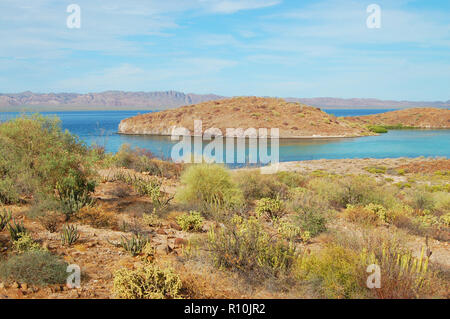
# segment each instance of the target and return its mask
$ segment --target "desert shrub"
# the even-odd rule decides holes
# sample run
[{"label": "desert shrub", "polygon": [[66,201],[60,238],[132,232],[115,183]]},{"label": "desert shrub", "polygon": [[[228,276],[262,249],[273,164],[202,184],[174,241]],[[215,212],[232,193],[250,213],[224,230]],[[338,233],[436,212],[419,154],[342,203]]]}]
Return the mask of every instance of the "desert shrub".
[{"label": "desert shrub", "polygon": [[296,222],[302,230],[302,232],[308,232],[310,237],[314,237],[323,232],[326,231],[326,223],[327,221],[324,213],[316,209],[310,209],[306,211],[300,211],[295,217]]},{"label": "desert shrub", "polygon": [[180,226],[183,231],[192,231],[196,232],[201,230],[203,225],[204,220],[200,213],[193,211],[188,212],[190,213],[186,213],[177,217],[177,222]]},{"label": "desert shrub", "polygon": [[116,215],[113,212],[107,211],[101,206],[86,206],[79,211],[76,215],[76,219],[82,223],[90,225],[95,228],[103,228],[118,229],[118,223]]},{"label": "desert shrub", "polygon": [[297,255],[293,246],[282,241],[278,241],[267,233],[260,222],[256,218],[244,219],[235,215],[227,227],[217,230],[211,229],[208,235],[208,240],[209,250],[214,263],[218,267],[228,268],[246,275],[251,274],[248,278],[256,280],[261,278],[261,276],[279,276],[289,272]]},{"label": "desert shrub", "polygon": [[381,271],[381,287],[370,292],[376,297],[384,299],[411,298],[419,298],[428,296],[433,288],[432,282],[435,280],[435,274],[428,268],[429,258],[425,256],[425,247],[423,247],[419,257],[413,257],[412,252],[395,245],[389,245],[385,243],[379,248],[370,252],[364,248],[361,254],[362,263],[364,267],[371,264],[375,264],[379,266]]},{"label": "desert shrub", "polygon": [[290,188],[302,187],[305,186],[305,185],[307,181],[307,177],[297,172],[281,171],[276,173],[276,175],[279,181],[284,184]]},{"label": "desert shrub", "polygon": [[21,253],[23,253],[29,251],[36,251],[43,250],[39,243],[35,242],[31,236],[29,234],[25,233],[20,233],[15,241],[13,241],[13,248],[16,252]]},{"label": "desert shrub", "polygon": [[153,208],[160,212],[166,210],[169,205],[170,201],[175,197],[161,190],[162,182],[155,179],[136,179],[133,183],[133,187],[137,190],[140,195],[145,196],[149,196],[152,202]]},{"label": "desert shrub", "polygon": [[450,212],[449,212],[445,214],[440,217],[440,223],[448,227],[450,227]]},{"label": "desert shrub", "polygon": [[17,190],[14,184],[14,182],[10,177],[4,176],[0,181],[0,203],[7,204],[13,204],[19,202],[20,196],[19,190]]},{"label": "desert shrub", "polygon": [[11,223],[8,224],[8,228],[10,235],[12,241],[15,241],[19,239],[23,234],[28,233],[27,229],[24,227],[23,222],[16,222],[16,220],[14,218]]},{"label": "desert shrub", "polygon": [[325,211],[330,210],[329,204],[325,201],[317,194],[305,188],[298,187],[291,189],[289,196],[289,200],[287,205],[291,211],[301,212],[305,212],[309,210],[314,209]]},{"label": "desert shrub", "polygon": [[242,191],[244,198],[248,201],[252,201],[256,199],[267,198],[275,198],[279,197],[282,198],[286,197],[288,191],[288,187],[282,182],[278,181],[277,175],[269,174],[261,174],[259,170],[251,170],[249,171],[243,171],[236,173],[235,178],[239,186]]},{"label": "desert shrub", "polygon": [[46,251],[29,251],[22,254],[15,255],[0,263],[0,277],[3,281],[12,282],[26,283],[30,285],[42,286],[54,284],[61,284],[65,283],[67,276],[67,263],[58,257]]},{"label": "desert shrub", "polygon": [[176,196],[180,202],[197,207],[204,213],[212,209],[218,209],[226,207],[232,209],[241,206],[243,201],[242,193],[232,180],[229,172],[224,166],[215,164],[196,164],[188,167],[183,173],[181,177],[181,182],[182,186]]},{"label": "desert shrub", "polygon": [[58,230],[59,226],[63,221],[60,214],[56,212],[52,211],[49,212],[38,217],[37,218],[40,224],[47,230],[51,233],[55,233]]},{"label": "desert shrub", "polygon": [[433,210],[434,208],[435,203],[434,199],[433,194],[428,192],[423,188],[416,188],[410,190],[406,193],[406,197],[407,195],[406,201],[409,205],[410,206],[417,210],[423,211],[424,210]]},{"label": "desert shrub", "polygon": [[64,245],[70,246],[77,242],[80,236],[80,235],[76,226],[70,225],[66,225],[62,228],[60,237],[61,239],[61,244]]},{"label": "desert shrub", "polygon": [[368,129],[372,132],[377,133],[387,133],[388,131],[385,127],[376,125],[371,125],[369,127],[368,125]]},{"label": "desert shrub", "polygon": [[276,225],[276,229],[281,238],[286,240],[289,242],[294,242],[300,239],[303,243],[308,243],[312,237],[311,233],[307,230],[303,230],[297,223],[292,221],[288,219],[282,219],[277,221]]},{"label": "desert shrub", "polygon": [[183,167],[182,164],[157,159],[150,151],[138,148],[132,148],[128,145],[124,144],[111,160],[112,164],[117,167],[123,167],[132,169],[138,172],[145,172],[149,174],[168,178],[179,177]]},{"label": "desert shrub", "polygon": [[357,298],[362,296],[364,289],[360,284],[359,275],[361,272],[359,258],[358,254],[349,249],[344,248],[336,245],[331,245],[319,251],[317,254],[308,255],[304,255],[297,261],[296,270],[299,279],[308,281],[317,286],[322,295],[328,298]]},{"label": "desert shrub", "polygon": [[371,203],[375,204],[379,204],[389,208],[399,203],[399,201],[395,196],[396,193],[392,187],[388,185],[379,185],[375,179],[371,177],[363,175],[359,175],[355,176],[346,176],[338,178],[333,177],[317,178],[310,181],[308,187],[318,194],[320,197],[334,207],[345,208],[348,204],[353,205],[367,205]]},{"label": "desert shrub", "polygon": [[161,299],[168,298],[172,299],[176,298],[180,298],[180,291],[182,287],[182,283],[178,275],[171,268],[161,268],[155,265],[148,264],[135,270],[129,270],[125,268],[120,269],[114,273],[113,286],[113,293],[117,298],[124,299]]},{"label": "desert shrub", "polygon": [[4,209],[3,208],[0,212],[0,232],[7,226],[12,217],[12,215],[11,211]]},{"label": "desert shrub", "polygon": [[438,191],[440,192],[434,192],[432,196],[433,198],[434,206],[434,210],[442,213],[449,212],[450,212],[450,195],[448,192],[444,192]]},{"label": "desert shrub", "polygon": [[148,226],[153,227],[158,227],[162,225],[162,221],[161,220],[155,212],[151,212],[153,213],[144,213],[142,217],[143,223]]},{"label": "desert shrub", "polygon": [[307,185],[307,188],[316,194],[322,202],[326,203],[331,206],[336,207],[342,207],[343,203],[343,199],[345,195],[345,190],[341,184],[339,184],[337,180],[333,177],[317,177],[310,180]]},{"label": "desert shrub", "polygon": [[93,200],[90,196],[88,191],[82,191],[84,192],[75,193],[72,189],[71,191],[67,192],[58,191],[58,200],[60,205],[60,209],[65,216],[65,221],[69,221],[71,217],[84,207],[88,206],[93,205]]},{"label": "desert shrub", "polygon": [[267,218],[272,221],[282,217],[285,213],[285,209],[284,202],[278,198],[274,199],[268,198],[263,198],[258,201],[256,206],[255,211],[258,217],[262,217],[263,216]]},{"label": "desert shrub", "polygon": [[366,167],[365,170],[370,173],[375,174],[385,174],[387,170],[387,168],[382,166],[374,166],[372,167]]},{"label": "desert shrub", "polygon": [[359,206],[347,205],[347,207],[342,214],[349,220],[353,222],[362,224],[371,225],[377,225],[381,223],[391,223],[393,218],[392,214],[386,208],[381,205],[374,204],[370,204],[365,206]]},{"label": "desert shrub", "polygon": [[[0,124],[0,182],[0,199],[4,202],[16,202],[23,197],[30,197],[42,193],[52,197],[57,188],[72,191],[76,194],[86,191],[93,191],[93,180],[92,159],[87,147],[74,136],[67,132],[62,131],[59,120],[37,115],[29,116],[23,115],[20,117]],[[7,193],[3,192],[7,186]]]},{"label": "desert shrub", "polygon": [[146,245],[146,244],[150,242],[150,239],[146,236],[138,234],[133,234],[133,236],[129,239],[124,236],[122,236],[121,240],[120,245],[122,248],[133,256],[136,256],[142,253],[143,249]]}]

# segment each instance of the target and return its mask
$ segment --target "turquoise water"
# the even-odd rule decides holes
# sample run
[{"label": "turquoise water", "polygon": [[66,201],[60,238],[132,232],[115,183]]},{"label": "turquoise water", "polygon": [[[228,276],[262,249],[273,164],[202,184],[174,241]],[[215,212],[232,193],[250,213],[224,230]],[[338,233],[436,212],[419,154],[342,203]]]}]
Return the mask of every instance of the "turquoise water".
[{"label": "turquoise water", "polygon": [[[377,158],[398,157],[439,156],[450,157],[450,130],[392,130],[385,134],[375,136],[351,138],[284,140],[280,140],[280,161],[291,161],[321,159],[356,158]],[[45,115],[56,115],[61,119],[63,128],[77,135],[89,145],[94,144],[102,146],[109,152],[116,152],[122,144],[128,144],[149,150],[159,157],[169,158],[172,148],[176,141],[171,141],[169,137],[139,136],[120,135],[116,133],[120,120],[142,113],[147,111],[81,111],[79,112],[44,112]],[[323,110],[338,116],[354,116],[385,112],[387,110]],[[15,117],[17,113],[0,112],[0,120],[3,121]]]}]

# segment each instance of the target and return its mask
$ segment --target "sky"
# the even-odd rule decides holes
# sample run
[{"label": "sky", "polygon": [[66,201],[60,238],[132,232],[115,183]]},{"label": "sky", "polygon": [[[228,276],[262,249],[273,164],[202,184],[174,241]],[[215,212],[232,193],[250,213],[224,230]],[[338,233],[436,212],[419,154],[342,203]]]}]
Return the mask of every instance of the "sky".
[{"label": "sky", "polygon": [[[0,93],[13,93],[29,91],[44,93],[53,92],[73,92],[84,93],[111,90],[138,91],[163,91],[172,90],[201,94],[212,93],[228,96],[246,95],[292,97],[306,97],[371,98],[419,101],[450,100],[450,0],[422,0],[418,1],[396,0],[345,1],[339,0],[129,0],[0,0]],[[80,28],[68,28],[67,20],[70,15],[66,7],[76,3],[80,9]],[[380,28],[369,28],[367,6],[377,4],[380,9]]]}]

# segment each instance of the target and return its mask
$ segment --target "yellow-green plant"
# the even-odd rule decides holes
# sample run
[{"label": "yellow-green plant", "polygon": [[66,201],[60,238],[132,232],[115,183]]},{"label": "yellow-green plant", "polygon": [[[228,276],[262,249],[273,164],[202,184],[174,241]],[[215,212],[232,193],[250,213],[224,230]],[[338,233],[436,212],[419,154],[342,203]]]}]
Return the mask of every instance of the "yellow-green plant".
[{"label": "yellow-green plant", "polygon": [[29,234],[25,233],[19,233],[18,236],[17,240],[13,241],[13,248],[16,252],[21,253],[29,251],[36,251],[43,250],[39,243],[35,242],[31,236]]},{"label": "yellow-green plant", "polygon": [[72,225],[64,225],[61,231],[61,237],[60,235],[62,245],[66,245],[70,246],[77,242],[80,236],[80,235],[76,226]]},{"label": "yellow-green plant", "polygon": [[160,219],[156,213],[156,209],[153,209],[155,210],[151,213],[144,213],[142,217],[143,223],[151,227],[157,227],[162,225],[162,223]]},{"label": "yellow-green plant", "polygon": [[255,211],[258,217],[260,217],[264,216],[273,221],[280,218],[281,217],[285,214],[285,206],[283,201],[278,198],[274,199],[268,198],[263,198],[258,201],[256,206]]},{"label": "yellow-green plant", "polygon": [[183,173],[181,177],[181,187],[176,196],[179,201],[183,203],[196,206],[204,213],[210,212],[212,210],[218,210],[224,208],[231,209],[235,209],[239,207],[243,204],[243,196],[241,191],[233,181],[229,172],[224,166],[216,164],[195,164],[187,168]]},{"label": "yellow-green plant", "polygon": [[277,276],[290,271],[297,254],[294,246],[290,243],[287,244],[283,241],[279,241],[268,234],[259,220],[252,217],[248,219],[244,219],[238,216],[234,216],[227,226],[217,231],[210,229],[208,236],[208,242],[211,255],[216,266],[232,269],[244,273],[248,273]]},{"label": "yellow-green plant", "polygon": [[203,225],[204,219],[199,212],[193,211],[188,212],[190,213],[186,213],[181,215],[176,218],[178,224],[184,232],[185,231],[192,231],[196,232],[201,230]]},{"label": "yellow-green plant", "polygon": [[309,282],[317,286],[318,290],[324,297],[331,298],[357,298],[362,296],[364,289],[360,284],[359,274],[360,270],[358,254],[351,250],[335,245],[331,245],[324,248],[317,253],[313,254],[304,254],[297,260],[295,269],[298,279]]},{"label": "yellow-green plant", "polygon": [[134,270],[129,270],[125,268],[120,269],[114,273],[113,286],[113,293],[117,298],[124,299],[161,299],[168,298],[172,299],[176,298],[180,298],[180,291],[182,287],[182,283],[180,277],[171,268],[161,268],[156,265],[151,264],[147,264],[142,267]]}]

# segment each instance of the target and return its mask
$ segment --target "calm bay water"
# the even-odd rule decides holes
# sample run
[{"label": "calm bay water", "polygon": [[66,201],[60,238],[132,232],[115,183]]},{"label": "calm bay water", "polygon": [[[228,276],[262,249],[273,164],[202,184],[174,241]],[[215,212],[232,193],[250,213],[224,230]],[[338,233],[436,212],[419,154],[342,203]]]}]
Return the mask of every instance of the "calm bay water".
[{"label": "calm bay water", "polygon": [[[355,138],[311,139],[291,140],[293,139],[280,140],[280,161],[292,161],[318,159],[359,158],[415,157],[422,156],[441,156],[450,157],[450,130],[392,130],[384,135]],[[116,134],[119,122],[123,119],[139,114],[145,113],[149,111],[70,111],[66,112],[43,112],[44,115],[56,115],[61,119],[63,128],[78,136],[89,145],[96,144],[105,147],[108,152],[116,152],[123,143],[147,149],[159,157],[170,157],[172,147],[177,141],[171,141],[169,137],[139,136],[122,135]],[[323,110],[327,112],[339,116],[357,116],[385,112],[390,110]],[[4,121],[16,117],[18,113],[0,112],[0,120]]]}]

